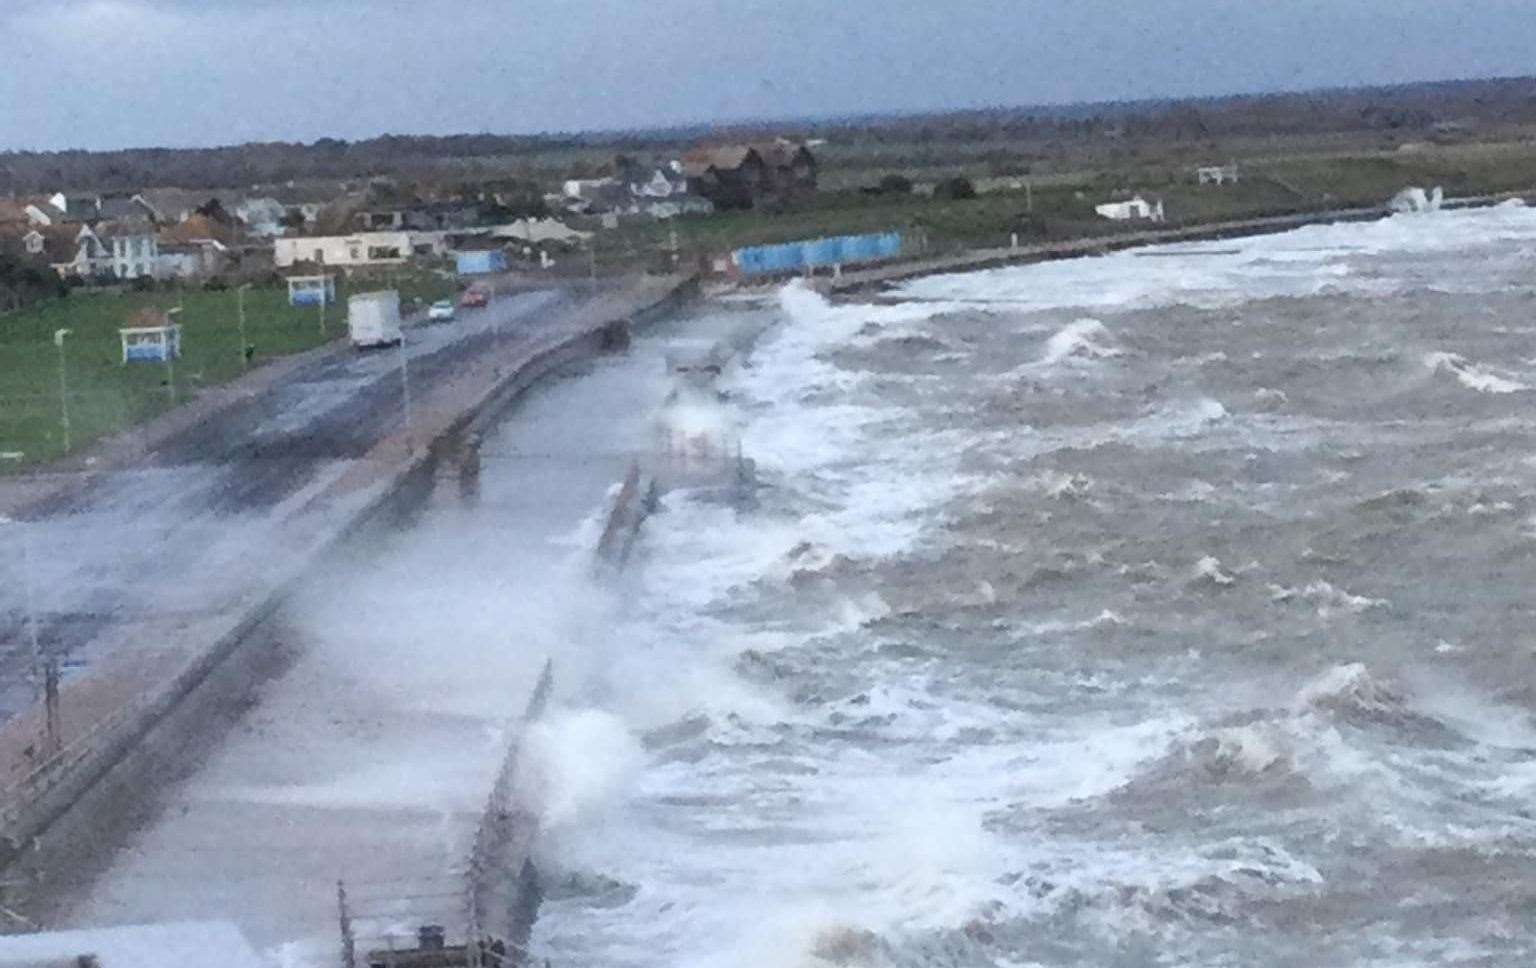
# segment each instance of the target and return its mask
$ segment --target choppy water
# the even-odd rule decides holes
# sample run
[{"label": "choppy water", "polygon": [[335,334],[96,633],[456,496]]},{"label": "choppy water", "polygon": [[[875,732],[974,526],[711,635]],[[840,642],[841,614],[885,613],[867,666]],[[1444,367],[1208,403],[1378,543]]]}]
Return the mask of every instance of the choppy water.
[{"label": "choppy water", "polygon": [[1506,208],[1313,229],[1243,242],[1243,254],[1104,258],[919,281],[885,305],[834,305],[794,287],[774,307],[720,310],[722,323],[756,313],[772,326],[726,381],[728,414],[764,474],[759,507],[743,514],[675,491],[650,524],[617,621],[618,656],[574,690],[543,743],[567,763],[546,862],[558,881],[538,930],[537,949],[557,966],[1047,965],[1528,965],[1536,958],[1536,728],[1534,724],[1536,533],[1536,211]]}]

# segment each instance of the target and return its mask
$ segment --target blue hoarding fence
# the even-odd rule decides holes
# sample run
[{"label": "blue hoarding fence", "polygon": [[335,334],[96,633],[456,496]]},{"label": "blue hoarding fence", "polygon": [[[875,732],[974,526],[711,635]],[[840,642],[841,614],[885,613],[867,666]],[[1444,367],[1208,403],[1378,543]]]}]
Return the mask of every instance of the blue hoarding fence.
[{"label": "blue hoarding fence", "polygon": [[899,256],[902,250],[902,235],[898,231],[875,234],[844,236],[738,249],[733,254],[733,262],[743,275],[758,275],[799,272],[809,268],[867,263]]},{"label": "blue hoarding fence", "polygon": [[506,271],[508,267],[506,253],[498,248],[493,250],[472,250],[458,252],[456,256],[457,274],[462,275],[485,274]]}]

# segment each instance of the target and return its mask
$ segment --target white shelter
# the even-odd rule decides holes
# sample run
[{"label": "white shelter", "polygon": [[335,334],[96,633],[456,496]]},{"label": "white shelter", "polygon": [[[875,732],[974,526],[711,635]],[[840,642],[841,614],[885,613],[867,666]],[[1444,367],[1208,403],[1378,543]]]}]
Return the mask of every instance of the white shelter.
[{"label": "white shelter", "polygon": [[295,306],[305,305],[334,304],[336,300],[335,275],[314,275],[312,276],[291,276],[287,278],[290,305]]},{"label": "white shelter", "polygon": [[130,317],[129,326],[119,329],[122,351],[122,363],[137,362],[164,362],[181,357],[181,328],[168,312],[147,307]]}]

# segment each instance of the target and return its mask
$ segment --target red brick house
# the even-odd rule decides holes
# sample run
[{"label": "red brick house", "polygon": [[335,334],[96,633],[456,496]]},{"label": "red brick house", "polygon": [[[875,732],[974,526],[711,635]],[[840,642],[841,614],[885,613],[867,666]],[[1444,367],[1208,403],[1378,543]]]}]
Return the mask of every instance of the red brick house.
[{"label": "red brick house", "polygon": [[804,144],[780,138],[771,141],[698,148],[684,156],[683,165],[691,191],[708,199],[719,209],[752,208],[764,202],[779,202],[816,191],[817,163],[812,153]]}]

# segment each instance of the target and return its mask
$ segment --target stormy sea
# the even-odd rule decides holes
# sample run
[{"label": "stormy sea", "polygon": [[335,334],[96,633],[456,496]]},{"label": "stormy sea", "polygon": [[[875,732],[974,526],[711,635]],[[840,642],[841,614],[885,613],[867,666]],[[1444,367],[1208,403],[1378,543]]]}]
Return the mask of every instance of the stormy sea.
[{"label": "stormy sea", "polygon": [[611,605],[616,658],[587,671],[539,737],[568,763],[561,801],[545,805],[547,891],[534,952],[558,968],[894,966],[1510,966],[1536,963],[1536,607],[1536,211],[1511,205],[1475,211],[1417,213],[1261,237],[918,280],[881,294],[832,301],[797,283],[762,299],[709,305],[717,331],[752,331],[720,375],[713,415],[757,466],[750,502],[683,487],[663,495]]}]

